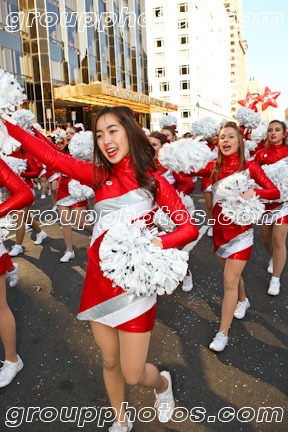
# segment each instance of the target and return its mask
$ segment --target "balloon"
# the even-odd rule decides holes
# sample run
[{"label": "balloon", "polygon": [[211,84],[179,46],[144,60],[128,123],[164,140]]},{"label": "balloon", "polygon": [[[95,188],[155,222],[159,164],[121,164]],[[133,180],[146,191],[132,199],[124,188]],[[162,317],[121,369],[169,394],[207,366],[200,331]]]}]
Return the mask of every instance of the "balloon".
[{"label": "balloon", "polygon": [[246,108],[249,108],[255,111],[255,112],[259,112],[258,111],[256,104],[257,105],[259,101],[258,96],[257,97],[253,97],[251,93],[247,91],[246,98],[243,100],[238,101],[239,104]]},{"label": "balloon", "polygon": [[279,96],[282,93],[278,91],[272,93],[270,89],[267,87],[266,87],[263,95],[259,96],[259,102],[262,102],[262,111],[264,111],[270,106],[277,108],[278,106],[276,100]]}]

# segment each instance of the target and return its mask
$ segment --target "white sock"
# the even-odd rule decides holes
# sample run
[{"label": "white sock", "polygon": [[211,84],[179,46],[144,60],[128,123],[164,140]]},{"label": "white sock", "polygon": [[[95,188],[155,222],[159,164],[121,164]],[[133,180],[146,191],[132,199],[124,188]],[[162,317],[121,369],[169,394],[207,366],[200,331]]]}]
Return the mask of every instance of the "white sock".
[{"label": "white sock", "polygon": [[273,282],[280,282],[280,278],[278,277],[276,277],[272,276],[271,281],[271,282],[275,281]]}]

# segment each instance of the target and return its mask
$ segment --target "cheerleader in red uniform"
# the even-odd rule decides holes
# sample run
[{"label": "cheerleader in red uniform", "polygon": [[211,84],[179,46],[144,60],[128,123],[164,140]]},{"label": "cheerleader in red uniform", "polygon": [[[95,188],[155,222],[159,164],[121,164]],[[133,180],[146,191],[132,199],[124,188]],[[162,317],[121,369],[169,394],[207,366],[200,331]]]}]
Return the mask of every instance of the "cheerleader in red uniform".
[{"label": "cheerleader in red uniform", "polygon": [[[15,231],[16,237],[16,242],[13,246],[9,254],[10,256],[15,257],[24,252],[23,246],[22,246],[25,234],[26,226],[26,222],[35,231],[36,235],[35,245],[42,245],[43,240],[47,238],[47,233],[43,230],[41,230],[39,222],[34,219],[30,214],[29,210],[33,203],[34,199],[22,210],[23,217],[19,217],[17,220],[17,227]],[[34,198],[34,185],[32,180],[39,175],[39,168],[35,159],[29,152],[26,152],[22,149],[17,149],[11,156],[16,158],[23,159],[27,161],[27,167],[26,171],[21,174],[28,187],[30,188],[32,192]]]},{"label": "cheerleader in red uniform", "polygon": [[[52,203],[53,205],[52,209],[53,211],[57,210],[56,200],[58,185],[59,179],[61,175],[59,171],[51,170],[47,165],[46,170],[46,175],[49,191],[50,189]],[[47,138],[40,132],[35,128],[32,125],[32,129],[35,136],[39,138],[43,141],[47,143],[51,146],[57,150],[61,150],[60,146],[57,146],[52,140],[52,139]]]},{"label": "cheerleader in red uniform", "polygon": [[[268,294],[276,296],[280,293],[280,277],[286,263],[287,252],[286,249],[286,242],[288,227],[288,202],[283,203],[272,203],[266,204],[267,215],[264,216],[263,222],[260,227],[263,244],[271,257],[267,270],[272,276],[268,290]],[[284,122],[275,120],[269,123],[267,134],[267,138],[268,142],[267,147],[256,153],[255,162],[260,165],[270,165],[275,163],[284,158],[288,158],[288,146],[286,143],[286,126]],[[270,215],[269,212],[274,211]]]},{"label": "cheerleader in red uniform", "polygon": [[[155,207],[154,198],[159,206],[169,210],[178,230],[153,240],[153,244],[162,248],[179,248],[196,239],[198,235],[198,230],[191,220],[176,192],[155,168],[151,147],[144,133],[134,120],[121,107],[103,108],[96,118],[95,147],[95,158],[100,161],[98,165],[72,158],[62,153],[56,152],[18,127],[6,122],[9,133],[22,142],[23,146],[44,162],[87,185],[95,189],[95,210],[99,218],[94,227],[91,243],[88,253],[89,258],[78,318],[90,321],[95,339],[101,350],[103,359],[104,380],[111,404],[116,414],[116,421],[109,430],[113,432],[120,431],[126,432],[132,430],[132,425],[121,410],[121,405],[124,400],[125,381],[130,384],[155,388],[156,404],[160,421],[165,422],[169,421],[174,405],[170,373],[164,372],[160,373],[154,365],[146,363],[149,346],[150,334],[154,324],[156,308],[156,295],[136,297],[118,287],[113,288],[111,281],[103,276],[99,263],[99,247],[106,231],[116,222],[127,220],[128,215],[134,220],[149,215]],[[179,209],[187,215],[186,223],[179,224],[174,216]],[[110,218],[110,211],[116,212],[117,218]]]},{"label": "cheerleader in red uniform", "polygon": [[172,142],[177,141],[177,136],[176,127],[170,126],[166,126],[162,128],[161,133],[165,135],[168,141],[168,142]]},{"label": "cheerleader in red uniform", "polygon": [[[13,269],[13,265],[5,247],[3,242],[0,242],[0,333],[2,342],[4,346],[5,356],[5,360],[0,372],[0,388],[7,386],[14,378],[23,367],[23,363],[16,351],[16,327],[15,320],[6,300],[6,290],[5,275],[9,270]],[[25,207],[29,202],[33,201],[33,195],[31,191],[24,181],[9,168],[1,158],[0,161],[0,178],[1,186],[5,186],[10,192],[10,197],[4,202],[0,204],[0,218],[4,217],[10,212]]]},{"label": "cheerleader in red uniform", "polygon": [[[244,318],[247,309],[250,305],[245,293],[244,282],[241,276],[247,261],[251,256],[253,244],[253,229],[252,225],[241,226],[231,223],[227,224],[227,220],[223,217],[222,210],[220,203],[214,201],[212,215],[215,222],[213,230],[214,251],[220,263],[224,270],[224,297],[222,305],[222,311],[220,327],[218,332],[208,348],[218,352],[223,351],[228,342],[228,331],[232,321],[233,317],[240,319]],[[227,122],[221,129],[218,140],[218,160],[209,162],[205,169],[193,175],[205,176],[212,179],[212,190],[214,198],[221,181],[236,172],[248,169],[250,177],[264,189],[255,189],[256,194],[261,198],[266,199],[278,199],[280,195],[279,191],[276,187],[267,177],[262,169],[256,163],[245,161],[244,154],[244,146],[242,133],[234,122]],[[249,200],[253,194],[253,190],[248,190],[243,194],[243,198]]]},{"label": "cheerleader in red uniform", "polygon": [[[182,192],[187,195],[191,194],[195,188],[195,185],[191,176],[183,173],[176,173],[162,166],[159,161],[158,158],[159,151],[163,145],[167,142],[167,137],[163,134],[157,131],[151,133],[148,137],[150,144],[154,148],[155,152],[155,163],[158,170],[167,180],[179,193]],[[192,273],[188,268],[186,275],[183,280],[182,285],[182,290],[185,292],[190,292],[193,288],[193,284]]]}]

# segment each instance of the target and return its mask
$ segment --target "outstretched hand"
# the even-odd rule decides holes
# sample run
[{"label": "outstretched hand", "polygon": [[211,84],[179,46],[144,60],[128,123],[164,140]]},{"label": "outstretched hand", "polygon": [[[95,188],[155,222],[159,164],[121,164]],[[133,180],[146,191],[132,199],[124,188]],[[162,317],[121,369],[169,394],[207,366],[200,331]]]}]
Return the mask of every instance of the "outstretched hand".
[{"label": "outstretched hand", "polygon": [[153,246],[160,247],[162,250],[163,248],[162,240],[161,239],[157,237],[158,238],[154,238],[151,243],[155,245]]},{"label": "outstretched hand", "polygon": [[254,194],[254,193],[253,189],[250,189],[241,194],[242,198],[245,198],[243,199],[248,200],[252,198]]}]

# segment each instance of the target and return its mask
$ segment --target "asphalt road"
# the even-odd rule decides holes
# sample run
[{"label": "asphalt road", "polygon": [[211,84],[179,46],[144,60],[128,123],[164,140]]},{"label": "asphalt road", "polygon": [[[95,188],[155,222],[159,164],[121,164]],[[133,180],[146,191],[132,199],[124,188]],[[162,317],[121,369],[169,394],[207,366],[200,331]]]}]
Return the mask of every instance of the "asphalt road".
[{"label": "asphalt road", "polygon": [[[251,307],[242,321],[233,320],[228,347],[223,352],[216,355],[207,348],[218,328],[223,290],[222,271],[213,254],[211,240],[205,234],[190,253],[190,268],[193,272],[194,288],[191,293],[183,293],[180,286],[173,295],[159,298],[156,322],[151,340],[149,361],[159,366],[160,370],[171,370],[177,406],[184,408],[177,411],[179,420],[163,425],[156,420],[144,422],[145,414],[149,421],[154,415],[153,410],[144,407],[153,407],[154,392],[139,387],[127,388],[127,401],[130,407],[137,408],[134,432],[159,431],[207,432],[218,431],[233,432],[244,431],[283,432],[287,430],[287,307],[287,265],[282,277],[282,290],[280,295],[274,298],[267,295],[269,276],[265,271],[269,258],[261,243],[257,228],[256,240],[252,257],[243,272]],[[88,324],[75,319],[78,308],[87,260],[88,235],[78,231],[73,232],[76,258],[67,264],[61,264],[59,260],[65,250],[59,223],[44,228],[49,236],[41,246],[35,246],[31,238],[35,240],[35,234],[27,233],[24,240],[25,253],[15,259],[20,268],[20,280],[18,286],[8,290],[8,301],[17,321],[17,347],[25,364],[24,368],[9,386],[0,390],[0,432],[7,431],[13,428],[20,431],[38,432],[107,431],[109,424],[105,420],[109,413],[105,408],[109,406],[102,376],[100,353],[95,344]],[[40,201],[38,190],[35,208],[43,210],[51,207],[49,198]],[[196,207],[203,208],[203,197],[197,191],[194,195]],[[6,246],[9,250],[13,241],[7,240]],[[0,345],[0,358],[3,358],[3,349]],[[273,415],[268,407],[275,408]]]}]

